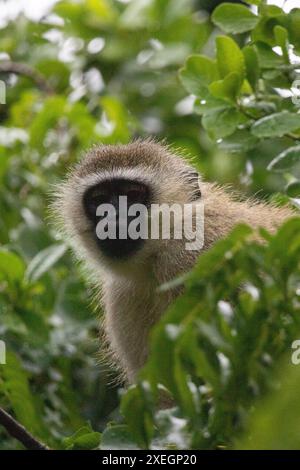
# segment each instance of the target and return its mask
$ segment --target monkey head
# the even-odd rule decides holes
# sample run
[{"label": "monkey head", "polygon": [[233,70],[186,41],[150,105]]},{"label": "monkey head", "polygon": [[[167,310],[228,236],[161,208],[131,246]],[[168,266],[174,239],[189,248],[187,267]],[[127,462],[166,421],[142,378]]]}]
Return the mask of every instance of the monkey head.
[{"label": "monkey head", "polygon": [[116,236],[103,239],[97,236],[97,226],[104,217],[104,213],[98,213],[97,209],[101,206],[110,205],[114,210],[116,228],[120,228],[123,222],[119,204],[121,196],[126,196],[126,207],[127,225],[134,216],[130,216],[130,208],[136,204],[141,204],[146,208],[153,204],[182,204],[192,203],[200,198],[199,175],[185,160],[171,152],[168,148],[151,140],[134,142],[126,145],[105,145],[95,146],[71,172],[62,187],[59,188],[59,195],[55,204],[63,228],[63,232],[76,247],[75,251],[82,258],[98,268],[102,264],[106,266],[121,266],[123,261],[130,262],[136,264],[149,256],[158,249],[158,241],[146,240],[139,238],[131,238],[126,230],[122,237],[116,230]]}]

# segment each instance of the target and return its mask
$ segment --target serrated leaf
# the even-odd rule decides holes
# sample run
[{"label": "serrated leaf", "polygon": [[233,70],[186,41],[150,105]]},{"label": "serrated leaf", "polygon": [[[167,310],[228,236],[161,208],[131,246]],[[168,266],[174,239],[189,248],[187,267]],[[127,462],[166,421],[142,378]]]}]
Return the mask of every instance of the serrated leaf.
[{"label": "serrated leaf", "polygon": [[233,4],[234,3],[222,3],[215,9],[212,16],[212,20],[214,23],[216,25],[225,32],[234,34],[241,33],[251,30],[256,26],[259,20],[259,17],[251,12],[246,6]]}]

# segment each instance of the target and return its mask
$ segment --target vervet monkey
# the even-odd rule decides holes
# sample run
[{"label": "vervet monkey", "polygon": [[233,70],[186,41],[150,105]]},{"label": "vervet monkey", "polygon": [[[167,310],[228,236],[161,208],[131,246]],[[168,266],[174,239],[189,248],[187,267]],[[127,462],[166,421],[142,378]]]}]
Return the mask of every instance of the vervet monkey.
[{"label": "vervet monkey", "polygon": [[[294,212],[288,208],[271,205],[252,200],[240,201],[229,192],[213,184],[201,181],[192,166],[165,146],[150,140],[133,142],[127,145],[102,145],[94,147],[71,172],[64,183],[59,186],[54,210],[59,216],[63,232],[69,241],[78,259],[82,261],[90,282],[95,285],[104,309],[104,332],[113,359],[130,384],[134,381],[137,373],[147,358],[149,330],[159,319],[173,299],[180,293],[180,289],[159,291],[158,287],[192,268],[198,257],[216,241],[226,236],[236,224],[243,222],[254,228],[263,227],[271,232]],[[97,207],[104,203],[111,203],[116,207],[118,196],[127,196],[129,206],[138,202],[148,207],[154,203],[188,205],[195,209],[201,204],[204,209],[204,244],[199,250],[188,250],[184,239],[124,239],[100,240],[96,235],[96,229],[99,218],[96,214]],[[116,224],[120,223],[116,209],[117,219]]]}]

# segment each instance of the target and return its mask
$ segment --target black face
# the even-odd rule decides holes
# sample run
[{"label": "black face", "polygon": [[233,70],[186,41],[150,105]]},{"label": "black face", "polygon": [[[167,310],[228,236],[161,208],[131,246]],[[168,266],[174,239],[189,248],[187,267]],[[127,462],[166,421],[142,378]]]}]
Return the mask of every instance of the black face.
[{"label": "black face", "polygon": [[[146,206],[150,206],[150,192],[148,186],[140,182],[119,178],[104,181],[88,189],[83,196],[83,204],[86,215],[93,225],[95,238],[99,247],[104,254],[111,258],[126,258],[133,254],[142,247],[144,240],[141,238],[133,239],[129,238],[128,229],[125,239],[121,238],[119,231],[121,224],[125,223],[119,211],[119,196],[127,196],[127,208],[129,209],[132,204],[140,203]],[[96,231],[97,224],[102,220],[107,219],[107,212],[103,215],[96,215],[97,209],[103,204],[111,204],[114,208],[116,217],[115,222],[116,238],[111,238],[101,239],[97,236]],[[130,223],[137,216],[130,216],[126,212],[126,224],[127,230]]]}]

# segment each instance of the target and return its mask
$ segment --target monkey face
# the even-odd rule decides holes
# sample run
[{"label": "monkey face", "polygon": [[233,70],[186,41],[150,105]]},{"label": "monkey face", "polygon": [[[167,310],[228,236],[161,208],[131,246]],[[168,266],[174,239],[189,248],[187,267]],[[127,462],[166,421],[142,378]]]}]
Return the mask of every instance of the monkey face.
[{"label": "monkey face", "polygon": [[[133,142],[127,145],[103,145],[94,147],[70,173],[65,182],[57,188],[57,196],[53,208],[63,236],[68,239],[78,258],[84,261],[86,266],[95,268],[101,273],[102,267],[124,272],[129,265],[131,270],[138,270],[154,257],[159,257],[166,244],[163,237],[156,238],[151,236],[131,237],[124,228],[124,213],[120,213],[118,199],[126,196],[128,205],[125,215],[129,224],[131,220],[130,209],[137,204],[146,206],[156,204],[167,205],[178,204],[182,206],[196,203],[201,197],[199,186],[199,176],[195,169],[177,155],[170,152],[168,148],[149,140]],[[116,233],[115,237],[99,238],[97,232],[100,223],[104,228],[106,213],[97,212],[98,207],[108,204],[115,215],[115,224]],[[148,212],[148,230],[153,226],[151,216]],[[122,236],[118,229],[123,229]]]},{"label": "monkey face", "polygon": [[[149,207],[151,198],[149,187],[144,183],[123,178],[110,178],[92,186],[85,191],[82,201],[85,214],[91,223],[93,228],[93,234],[99,248],[106,257],[120,259],[127,258],[137,252],[143,245],[144,241],[141,237],[137,238],[131,238],[129,231],[130,223],[134,220],[135,216],[129,214],[132,207],[137,204],[141,204],[145,207]],[[100,237],[96,230],[99,223],[102,224],[101,228],[105,230],[104,236]],[[126,206],[119,203],[126,200]],[[108,231],[108,224],[110,224],[110,234]]]}]

